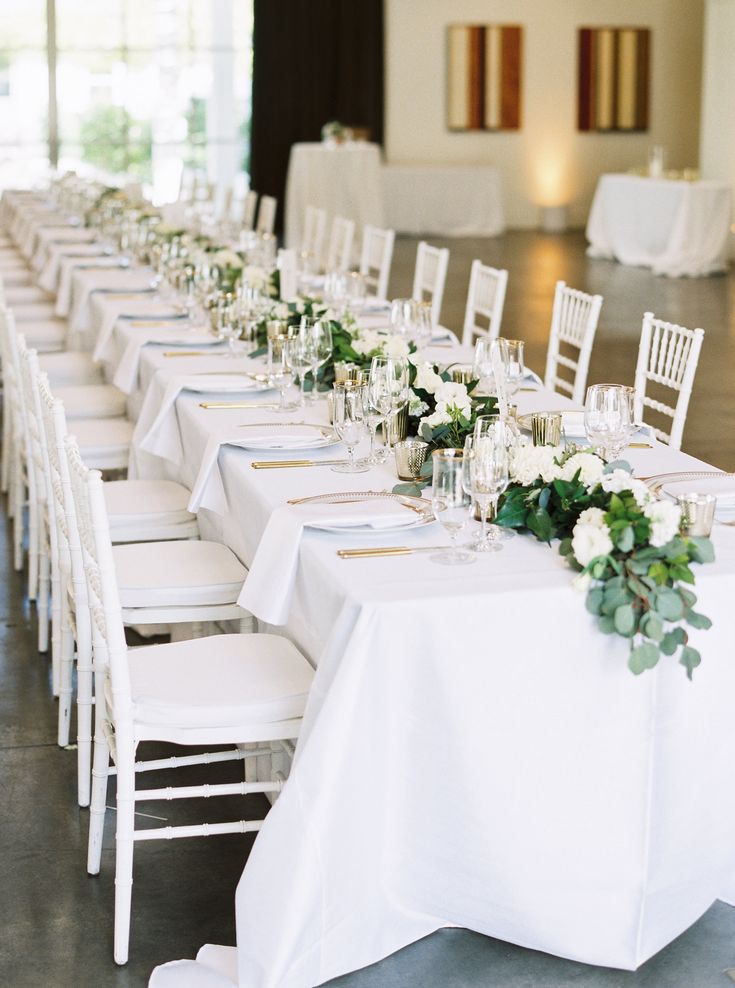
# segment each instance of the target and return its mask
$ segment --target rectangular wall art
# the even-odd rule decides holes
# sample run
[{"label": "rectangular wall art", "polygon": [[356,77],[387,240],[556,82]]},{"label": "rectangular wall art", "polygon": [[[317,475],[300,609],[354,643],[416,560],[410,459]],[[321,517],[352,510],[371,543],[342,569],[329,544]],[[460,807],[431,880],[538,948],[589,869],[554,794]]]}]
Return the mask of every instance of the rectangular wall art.
[{"label": "rectangular wall art", "polygon": [[515,130],[521,127],[521,80],[522,30],[521,26],[477,25],[449,25],[447,31],[447,125],[450,130]]},{"label": "rectangular wall art", "polygon": [[646,28],[580,28],[579,34],[578,129],[582,131],[597,131],[634,132],[648,130],[650,76],[650,30]]}]

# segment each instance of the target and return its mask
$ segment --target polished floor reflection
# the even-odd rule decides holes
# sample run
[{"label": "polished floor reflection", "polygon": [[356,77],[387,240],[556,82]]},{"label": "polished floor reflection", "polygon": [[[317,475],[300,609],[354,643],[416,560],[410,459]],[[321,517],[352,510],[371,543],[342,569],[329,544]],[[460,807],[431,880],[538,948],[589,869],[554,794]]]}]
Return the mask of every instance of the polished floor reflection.
[{"label": "polished floor reflection", "polygon": [[[148,843],[136,848],[131,960],[124,970],[112,963],[113,838],[114,813],[109,814],[101,876],[89,879],[85,871],[87,812],[75,808],[75,753],[55,746],[55,704],[49,699],[49,662],[36,652],[21,578],[11,572],[6,526],[0,523],[0,681],[0,931],[0,985],[18,988],[144,988],[153,965],[178,957],[192,956],[203,942],[234,943],[234,890],[253,838],[228,837]],[[733,276],[698,280],[668,281],[643,271],[585,258],[583,238],[577,233],[557,237],[516,232],[494,240],[453,240],[442,322],[459,330],[472,257],[510,269],[504,333],[528,340],[528,364],[542,370],[555,280],[606,296],[589,379],[632,381],[642,312],[648,308],[665,318],[706,329],[706,336],[684,444],[688,450],[730,469],[735,468],[735,437],[731,432],[734,322],[732,312]],[[724,969],[735,966],[735,910],[717,902],[696,925],[635,973],[590,968],[460,930],[443,930],[372,967],[332,982],[335,988],[621,988],[725,988],[730,983]],[[409,293],[417,241],[401,239],[397,244],[391,294]],[[210,820],[229,818],[233,811],[230,800],[211,801]],[[146,804],[146,812],[166,816],[170,807]],[[202,812],[181,800],[176,815]],[[267,805],[262,797],[253,797],[262,811]],[[223,766],[222,780],[235,769]]]}]

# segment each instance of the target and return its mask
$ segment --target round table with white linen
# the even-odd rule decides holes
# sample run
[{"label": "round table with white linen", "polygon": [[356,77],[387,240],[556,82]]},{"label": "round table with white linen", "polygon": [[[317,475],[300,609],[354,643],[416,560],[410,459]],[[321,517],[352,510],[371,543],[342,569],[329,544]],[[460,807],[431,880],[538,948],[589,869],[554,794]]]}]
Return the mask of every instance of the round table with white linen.
[{"label": "round table with white linen", "polygon": [[479,236],[498,236],[505,230],[501,175],[497,168],[490,166],[388,164],[383,170],[386,222],[388,226],[401,233],[414,235],[429,234],[454,237]]}]

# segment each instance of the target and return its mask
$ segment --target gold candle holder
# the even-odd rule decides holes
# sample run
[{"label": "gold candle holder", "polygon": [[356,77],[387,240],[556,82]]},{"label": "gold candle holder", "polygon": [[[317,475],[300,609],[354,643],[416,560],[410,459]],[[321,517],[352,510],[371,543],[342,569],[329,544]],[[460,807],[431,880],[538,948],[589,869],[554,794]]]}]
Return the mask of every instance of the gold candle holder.
[{"label": "gold candle holder", "polygon": [[682,529],[685,534],[690,536],[709,537],[713,526],[717,500],[715,495],[688,492],[677,496],[677,500],[682,512],[681,521]]},{"label": "gold candle holder", "polygon": [[393,447],[395,455],[395,460],[397,475],[400,480],[409,481],[419,479],[422,465],[425,461],[429,446],[427,442],[416,439],[407,439],[395,443]]},{"label": "gold candle holder", "polygon": [[472,366],[467,365],[458,366],[452,367],[450,372],[453,383],[462,384],[466,386],[470,384],[471,381],[475,379],[475,374]]},{"label": "gold candle holder", "polygon": [[367,372],[356,364],[348,362],[341,361],[334,363],[335,384],[350,382],[358,384],[367,383]]},{"label": "gold candle holder", "polygon": [[557,446],[561,444],[562,416],[561,412],[534,412],[531,416],[531,425],[532,441],[534,446],[542,446],[546,445]]}]

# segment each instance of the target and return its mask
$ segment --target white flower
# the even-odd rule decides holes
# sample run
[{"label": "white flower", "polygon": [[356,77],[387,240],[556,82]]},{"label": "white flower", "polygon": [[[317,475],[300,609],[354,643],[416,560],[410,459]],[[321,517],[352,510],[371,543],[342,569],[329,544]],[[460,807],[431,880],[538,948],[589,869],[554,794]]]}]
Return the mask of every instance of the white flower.
[{"label": "white flower", "polygon": [[407,358],[409,353],[409,348],[408,341],[396,335],[392,335],[384,344],[384,353],[386,357],[397,358]]},{"label": "white flower", "polygon": [[420,420],[422,425],[427,424],[432,430],[441,425],[448,424],[452,421],[451,415],[444,409],[437,408],[433,414]]},{"label": "white flower", "polygon": [[611,493],[620,493],[629,490],[633,495],[639,507],[643,508],[651,499],[651,494],[649,489],[643,481],[632,477],[629,473],[621,469],[617,469],[609,473],[603,475],[600,482],[604,491]]},{"label": "white flower", "polygon": [[650,545],[657,547],[665,545],[678,534],[681,520],[681,510],[679,506],[669,501],[653,500],[644,506],[644,513],[651,523],[651,532],[649,540]]},{"label": "white flower", "polygon": [[371,330],[363,330],[353,339],[352,344],[353,349],[359,354],[365,355],[381,349],[383,341],[383,337],[375,331]]},{"label": "white flower", "polygon": [[417,373],[414,383],[414,387],[425,391],[433,395],[440,386],[444,383],[440,375],[436,373],[432,364],[428,363],[423,363],[417,369]]},{"label": "white flower", "polygon": [[581,512],[577,520],[577,524],[599,528],[607,528],[605,520],[605,513],[602,509],[594,507],[590,507]]},{"label": "white flower", "polygon": [[578,521],[574,528],[572,536],[572,550],[575,558],[580,565],[586,566],[595,558],[609,554],[613,550],[613,545],[607,525],[600,526],[596,524],[586,524]]},{"label": "white flower", "polygon": [[579,592],[586,592],[590,587],[592,583],[592,576],[587,572],[584,571],[577,574],[572,581],[572,588]]},{"label": "white flower", "polygon": [[470,419],[472,410],[472,401],[465,385],[453,382],[446,382],[442,381],[435,391],[434,395],[437,405],[437,409],[443,408],[451,413],[461,414]]},{"label": "white flower", "polygon": [[592,453],[584,452],[578,452],[569,457],[563,465],[560,472],[561,480],[571,481],[577,472],[580,471],[580,478],[582,482],[588,489],[597,485],[603,476],[604,464],[601,458]]},{"label": "white flower", "polygon": [[217,250],[213,257],[213,263],[221,267],[226,267],[239,269],[243,267],[243,262],[240,256],[232,250],[227,249]]},{"label": "white flower", "polygon": [[243,271],[243,279],[246,284],[255,289],[262,289],[266,288],[268,281],[268,276],[264,269],[253,265],[246,265]]},{"label": "white flower", "polygon": [[280,303],[273,307],[273,317],[278,320],[284,320],[288,318],[290,314],[290,309],[286,303]]},{"label": "white flower", "polygon": [[418,397],[412,389],[409,389],[408,408],[408,414],[412,417],[419,417],[430,407]]},{"label": "white flower", "polygon": [[536,447],[528,444],[517,447],[513,456],[512,469],[512,480],[524,487],[534,483],[540,477],[544,483],[549,483],[560,476],[560,468],[555,461],[562,453],[561,447],[543,446]]}]

